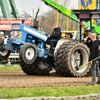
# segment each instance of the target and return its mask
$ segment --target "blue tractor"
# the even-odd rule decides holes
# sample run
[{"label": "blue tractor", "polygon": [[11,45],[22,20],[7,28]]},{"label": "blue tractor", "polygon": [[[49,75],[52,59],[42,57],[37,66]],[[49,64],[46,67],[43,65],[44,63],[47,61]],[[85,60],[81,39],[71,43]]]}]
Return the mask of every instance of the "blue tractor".
[{"label": "blue tractor", "polygon": [[0,59],[3,60],[9,57],[11,51],[19,51],[19,55],[20,65],[22,69],[26,74],[31,75],[48,75],[52,69],[53,66],[57,72],[58,73],[62,76],[84,76],[88,74],[89,74],[89,66],[87,65],[81,68],[78,69],[80,70],[76,70],[75,67],[78,66],[82,65],[88,62],[89,53],[89,49],[88,48],[85,44],[81,43],[78,42],[73,39],[69,38],[63,38],[59,40],[54,48],[54,57],[50,57],[48,54],[50,51],[48,44],[45,50],[43,47],[43,46],[47,39],[47,36],[43,33],[45,32],[40,32],[34,28],[27,26],[27,25],[15,23],[14,25],[13,23],[11,27],[12,33],[11,37],[7,38],[5,36],[4,41],[1,38],[0,41]]},{"label": "blue tractor", "polygon": [[[28,27],[27,25],[21,24],[12,24],[12,37],[10,38],[10,42],[12,41],[13,43],[9,43],[13,45],[11,46],[12,50],[14,50],[14,48],[15,48],[19,49],[20,53],[19,51],[20,66],[21,66],[23,71],[27,74],[30,75],[34,74],[39,75],[45,75],[49,74],[49,73],[51,70],[50,64],[47,64],[46,61],[47,60],[49,59],[49,63],[53,64],[52,63],[52,61],[54,61],[54,59],[52,60],[53,59],[48,58],[47,52],[48,53],[49,51],[44,49],[43,46],[47,39],[47,36],[43,33],[45,32],[40,32],[34,28]],[[8,47],[10,47],[10,46],[5,45]]]}]

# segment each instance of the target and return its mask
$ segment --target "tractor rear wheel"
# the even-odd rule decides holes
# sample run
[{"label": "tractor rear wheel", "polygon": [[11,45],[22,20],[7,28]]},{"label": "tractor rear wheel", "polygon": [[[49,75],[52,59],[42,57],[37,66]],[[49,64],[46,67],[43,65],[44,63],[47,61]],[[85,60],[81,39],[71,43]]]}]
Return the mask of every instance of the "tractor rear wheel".
[{"label": "tractor rear wheel", "polygon": [[35,62],[31,64],[27,64],[22,60],[20,58],[20,64],[21,68],[23,71],[24,72],[29,75],[49,75],[49,72],[53,69],[51,68],[46,64],[45,64],[40,60],[37,58]]},{"label": "tractor rear wheel", "polygon": [[32,65],[34,68],[34,74],[39,75],[49,75],[49,74],[52,69],[53,68],[49,67],[50,66],[46,63],[45,63],[38,58],[36,60]]},{"label": "tractor rear wheel", "polygon": [[79,77],[87,75],[88,72],[89,74],[89,70],[90,66],[88,65],[78,69],[77,71],[76,67],[78,67],[88,62],[89,54],[89,50],[87,46],[85,44],[81,43],[66,42],[62,44],[57,51],[55,55],[55,60],[57,73],[58,73],[63,76],[75,76]]},{"label": "tractor rear wheel", "polygon": [[34,75],[34,71],[33,73],[34,70],[32,65],[31,67],[31,64],[26,64],[24,61],[20,60],[20,64],[21,68],[25,74],[26,73],[28,75]]}]

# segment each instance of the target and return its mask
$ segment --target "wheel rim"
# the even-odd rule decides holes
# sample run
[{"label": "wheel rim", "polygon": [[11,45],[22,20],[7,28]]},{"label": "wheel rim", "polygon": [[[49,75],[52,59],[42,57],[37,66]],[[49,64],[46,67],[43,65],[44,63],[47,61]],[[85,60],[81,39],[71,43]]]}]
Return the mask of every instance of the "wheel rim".
[{"label": "wheel rim", "polygon": [[[80,52],[79,54],[78,50],[75,50],[73,53],[71,58],[71,62],[72,66],[78,66],[80,65]],[[75,67],[73,67],[73,68],[74,68]]]},{"label": "wheel rim", "polygon": [[37,62],[37,64],[40,69],[44,69],[48,68],[48,65],[43,63],[41,60]]},{"label": "wheel rim", "polygon": [[9,50],[4,50],[2,53],[0,50],[0,54],[3,56],[7,55],[8,51]]},{"label": "wheel rim", "polygon": [[83,73],[84,73],[88,67],[88,65],[84,66],[85,67],[79,68],[77,71],[75,67],[78,67],[88,62],[88,58],[89,54],[88,53],[85,49],[81,47],[76,47],[78,48],[74,49],[71,55],[71,63],[70,61],[72,69],[77,73],[80,73],[78,74]]},{"label": "wheel rim", "polygon": [[25,54],[26,58],[26,59],[31,60],[34,58],[35,54],[35,53],[34,49],[30,47],[30,48],[27,49]]}]

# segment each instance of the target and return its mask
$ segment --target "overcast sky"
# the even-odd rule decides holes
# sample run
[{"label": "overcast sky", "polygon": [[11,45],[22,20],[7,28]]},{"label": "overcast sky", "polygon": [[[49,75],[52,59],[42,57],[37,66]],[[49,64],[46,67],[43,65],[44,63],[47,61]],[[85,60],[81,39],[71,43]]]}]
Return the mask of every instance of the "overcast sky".
[{"label": "overcast sky", "polygon": [[[43,14],[49,10],[53,9],[52,8],[46,5],[45,4],[42,0],[15,0],[16,6],[19,13],[20,14],[22,14],[24,9],[24,11],[25,11],[32,16],[33,16],[33,8],[34,10],[34,14],[35,16],[37,9],[38,11],[38,7],[40,9],[39,13],[40,14],[38,15]],[[80,0],[69,0],[69,7],[73,8],[78,9],[78,1]],[[59,0],[60,5],[63,5],[60,3],[64,0]],[[66,0],[66,1],[67,1],[68,0]]]}]

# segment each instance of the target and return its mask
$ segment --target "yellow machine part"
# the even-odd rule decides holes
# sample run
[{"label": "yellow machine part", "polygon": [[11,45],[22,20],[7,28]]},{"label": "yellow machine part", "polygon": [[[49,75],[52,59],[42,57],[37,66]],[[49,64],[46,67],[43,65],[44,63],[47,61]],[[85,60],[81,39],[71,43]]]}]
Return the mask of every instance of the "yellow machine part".
[{"label": "yellow machine part", "polygon": [[[88,1],[89,2],[91,1],[89,0],[79,0],[79,10],[84,9],[88,9],[92,10],[96,9],[96,0],[91,0],[92,1],[90,5],[90,2],[87,6]],[[83,4],[82,5],[82,3],[83,3]]]},{"label": "yellow machine part", "polygon": [[61,37],[64,37],[66,33],[71,33],[73,36],[76,31],[77,33],[77,30],[73,31],[75,30],[71,31],[62,31],[62,33]]},{"label": "yellow machine part", "polygon": [[65,35],[65,33],[62,33],[61,37],[64,37]]},{"label": "yellow machine part", "polygon": [[[96,0],[91,0],[91,4],[87,2],[90,2],[90,0],[79,0],[79,10],[84,9],[88,9],[92,10],[96,9]],[[92,23],[96,25],[97,25],[96,20],[92,19]],[[83,4],[82,5],[82,3],[83,3]],[[87,5],[88,5],[88,6],[87,7]]]}]

